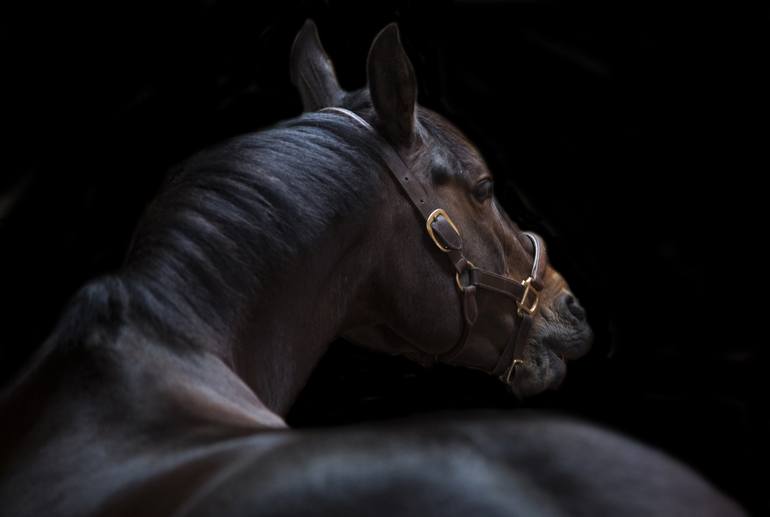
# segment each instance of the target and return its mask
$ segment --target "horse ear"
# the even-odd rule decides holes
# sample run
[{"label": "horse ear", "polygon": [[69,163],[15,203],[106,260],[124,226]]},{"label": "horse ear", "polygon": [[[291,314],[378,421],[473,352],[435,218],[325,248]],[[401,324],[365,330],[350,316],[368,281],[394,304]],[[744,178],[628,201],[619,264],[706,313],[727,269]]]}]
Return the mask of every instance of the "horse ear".
[{"label": "horse ear", "polygon": [[373,105],[384,133],[393,143],[409,143],[413,139],[417,91],[417,84],[413,67],[401,43],[398,27],[395,23],[390,23],[375,38],[370,49],[367,61],[367,69],[368,85]]},{"label": "horse ear", "polygon": [[324,107],[337,105],[344,93],[338,83],[332,63],[322,46],[315,23],[308,18],[298,33],[292,45],[290,61],[290,72],[292,84],[299,90],[302,100],[304,111],[314,111]]}]

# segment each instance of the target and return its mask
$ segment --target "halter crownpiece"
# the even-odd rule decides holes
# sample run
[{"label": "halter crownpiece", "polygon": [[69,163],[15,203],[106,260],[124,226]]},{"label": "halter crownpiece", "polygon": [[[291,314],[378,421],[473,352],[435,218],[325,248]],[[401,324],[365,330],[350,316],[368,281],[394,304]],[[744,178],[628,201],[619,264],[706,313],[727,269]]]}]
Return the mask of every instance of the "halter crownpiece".
[{"label": "halter crownpiece", "polygon": [[337,107],[329,107],[319,110],[323,112],[336,112],[351,119],[368,131],[379,140],[382,157],[394,179],[402,188],[412,204],[424,220],[427,234],[439,250],[446,254],[455,271],[455,281],[462,299],[464,325],[463,334],[457,343],[445,352],[435,355],[433,359],[461,364],[467,341],[473,331],[479,316],[477,298],[477,289],[510,299],[515,303],[517,323],[512,334],[506,337],[506,345],[496,364],[490,368],[483,368],[473,364],[469,366],[497,376],[509,385],[517,367],[525,365],[523,354],[529,332],[535,315],[539,307],[539,296],[543,287],[542,278],[547,260],[544,243],[538,235],[530,232],[524,233],[532,242],[534,250],[533,262],[530,274],[526,279],[519,281],[477,267],[465,257],[460,229],[440,206],[440,202],[412,173],[403,157],[364,119],[352,111]]}]

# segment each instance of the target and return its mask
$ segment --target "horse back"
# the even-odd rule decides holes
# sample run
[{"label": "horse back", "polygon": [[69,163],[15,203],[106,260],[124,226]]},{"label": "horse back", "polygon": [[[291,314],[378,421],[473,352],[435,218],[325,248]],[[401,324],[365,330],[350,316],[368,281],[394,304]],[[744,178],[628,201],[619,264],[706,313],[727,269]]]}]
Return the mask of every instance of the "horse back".
[{"label": "horse back", "polygon": [[[726,516],[743,514],[742,510],[694,472],[660,452],[594,426],[559,417],[525,416],[509,417],[500,414],[392,424],[388,426],[349,428],[345,430],[279,433],[247,438],[217,463],[215,476],[208,472],[203,483],[195,483],[195,491],[185,490],[175,475],[149,489],[168,495],[182,490],[186,496],[177,498],[176,515],[338,516],[343,515],[472,515],[575,516],[626,515],[630,516],[673,515]],[[148,514],[148,507],[124,506],[126,497],[109,508],[111,514]],[[277,441],[266,447],[270,435]]]}]

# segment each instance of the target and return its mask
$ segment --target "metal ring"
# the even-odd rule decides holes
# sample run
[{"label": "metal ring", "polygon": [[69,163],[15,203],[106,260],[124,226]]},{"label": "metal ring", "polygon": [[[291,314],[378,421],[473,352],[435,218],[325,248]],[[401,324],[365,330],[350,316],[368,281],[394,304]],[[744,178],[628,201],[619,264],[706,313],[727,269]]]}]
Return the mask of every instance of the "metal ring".
[{"label": "metal ring", "polygon": [[[460,272],[456,272],[455,277],[455,281],[457,286],[460,291],[460,292],[464,292],[465,286],[462,285],[460,279]],[[466,260],[467,264],[466,270],[467,269],[475,269],[475,265],[471,262]]]},{"label": "metal ring", "polygon": [[509,369],[505,380],[507,384],[510,384],[511,378],[511,376],[516,367],[520,365],[522,366],[526,365],[524,361],[520,359],[514,359]]}]

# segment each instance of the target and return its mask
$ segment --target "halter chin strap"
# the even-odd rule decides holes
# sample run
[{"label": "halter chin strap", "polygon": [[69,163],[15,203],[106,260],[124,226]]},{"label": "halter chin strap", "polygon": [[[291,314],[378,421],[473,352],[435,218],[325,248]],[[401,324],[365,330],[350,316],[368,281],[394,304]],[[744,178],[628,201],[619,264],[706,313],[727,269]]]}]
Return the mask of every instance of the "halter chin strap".
[{"label": "halter chin strap", "polygon": [[320,111],[339,113],[351,119],[373,134],[380,142],[382,156],[391,174],[400,185],[425,222],[426,231],[436,246],[447,256],[455,271],[455,281],[462,299],[464,323],[463,334],[457,343],[445,352],[437,355],[433,359],[454,363],[461,357],[478,318],[477,290],[481,289],[512,299],[517,307],[517,322],[497,363],[486,371],[509,384],[517,368],[524,365],[524,350],[533,319],[538,309],[540,292],[543,287],[542,278],[547,261],[544,243],[538,235],[528,232],[524,233],[532,242],[534,250],[533,265],[529,276],[521,282],[477,267],[464,256],[463,241],[459,229],[448,215],[440,206],[439,200],[414,176],[403,158],[366,120],[349,110],[337,107],[327,107]]}]

